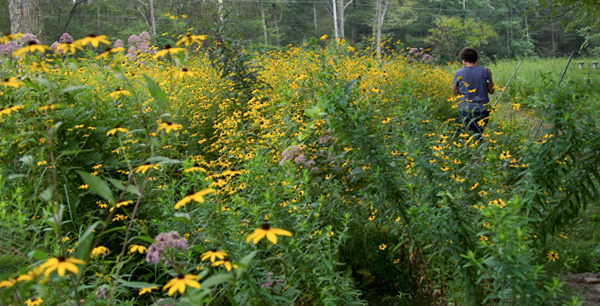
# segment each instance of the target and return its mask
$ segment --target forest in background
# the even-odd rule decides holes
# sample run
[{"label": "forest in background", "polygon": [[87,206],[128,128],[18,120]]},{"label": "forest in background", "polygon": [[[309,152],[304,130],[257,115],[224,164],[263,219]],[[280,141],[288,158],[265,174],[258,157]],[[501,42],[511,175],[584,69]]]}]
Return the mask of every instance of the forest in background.
[{"label": "forest in background", "polygon": [[[403,47],[431,48],[438,59],[454,60],[461,48],[468,45],[480,49],[484,57],[491,59],[518,58],[529,56],[554,57],[566,55],[582,47],[587,38],[587,46],[581,50],[583,54],[598,54],[598,34],[585,17],[577,19],[561,15],[569,10],[568,6],[587,1],[487,0],[478,1],[466,0],[424,0],[331,0],[223,0],[219,1],[199,0],[138,0],[134,1],[118,0],[105,1],[95,0],[27,0],[41,6],[43,25],[42,42],[50,45],[66,32],[79,39],[91,33],[107,35],[110,40],[120,39],[126,41],[129,36],[145,31],[153,35],[152,24],[156,27],[152,43],[161,46],[178,41],[175,35],[187,32],[224,37],[224,29],[238,34],[250,49],[264,51],[302,43],[313,37],[329,36],[343,38],[358,50],[374,49],[377,30],[381,29],[381,40],[400,41]],[[7,33],[11,31],[9,8],[10,2],[28,2],[24,0],[1,0],[0,5],[0,32]]]}]

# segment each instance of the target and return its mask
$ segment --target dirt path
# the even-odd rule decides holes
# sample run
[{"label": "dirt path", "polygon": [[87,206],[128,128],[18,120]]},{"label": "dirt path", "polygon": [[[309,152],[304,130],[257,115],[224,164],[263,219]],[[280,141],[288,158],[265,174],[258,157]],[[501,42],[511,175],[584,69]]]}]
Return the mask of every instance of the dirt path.
[{"label": "dirt path", "polygon": [[594,273],[586,272],[588,273],[574,274],[567,273],[565,283],[566,281],[566,290],[572,289],[573,293],[579,292],[580,296],[579,300],[583,302],[587,306],[596,306],[600,305],[600,283],[595,283],[591,284],[586,281],[586,278],[590,279],[593,278],[599,278],[600,273]]}]

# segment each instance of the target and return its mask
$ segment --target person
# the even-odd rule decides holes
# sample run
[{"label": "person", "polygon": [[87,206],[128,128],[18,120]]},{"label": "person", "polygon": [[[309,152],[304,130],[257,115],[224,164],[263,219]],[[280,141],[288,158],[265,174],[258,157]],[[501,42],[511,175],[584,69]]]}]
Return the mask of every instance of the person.
[{"label": "person", "polygon": [[488,94],[494,94],[494,85],[491,70],[477,65],[479,56],[476,50],[472,48],[464,48],[460,53],[463,64],[463,68],[456,71],[453,77],[452,92],[457,98],[459,102],[458,107],[459,112],[457,122],[463,124],[463,129],[466,127],[474,133],[481,135],[490,115],[489,106],[489,98]]}]

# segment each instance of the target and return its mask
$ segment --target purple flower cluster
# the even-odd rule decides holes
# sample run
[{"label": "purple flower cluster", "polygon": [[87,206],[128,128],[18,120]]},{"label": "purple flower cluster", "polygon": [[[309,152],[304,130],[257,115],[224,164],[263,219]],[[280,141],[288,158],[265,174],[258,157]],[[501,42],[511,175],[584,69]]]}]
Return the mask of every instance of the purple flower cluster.
[{"label": "purple flower cluster", "polygon": [[114,45],[113,43],[114,48],[118,48],[123,47],[124,49],[124,44],[122,40],[118,39],[114,42]]},{"label": "purple flower cluster", "polygon": [[38,44],[40,43],[37,36],[33,34],[29,33],[25,33],[20,39],[20,42],[22,46],[26,46],[27,45],[31,42]]},{"label": "purple flower cluster", "polygon": [[315,166],[315,161],[311,159],[308,159],[306,155],[301,153],[301,149],[298,145],[294,145],[287,148],[282,152],[283,158],[279,163],[280,166],[283,166],[287,160],[293,161],[296,165],[305,167],[306,168],[313,172],[317,172],[319,170]]},{"label": "purple flower cluster", "polygon": [[[144,31],[137,35],[131,35],[128,39],[128,52],[127,57],[133,60],[137,60],[137,53],[151,53],[149,40],[151,38],[149,32]],[[116,48],[116,42],[115,45]]]},{"label": "purple flower cluster", "polygon": [[272,278],[274,274],[275,273],[269,272],[266,273],[267,277],[266,282],[260,284],[260,288],[271,287],[275,284],[273,283],[282,283],[285,281],[282,279],[276,279],[274,282]]},{"label": "purple flower cluster", "polygon": [[410,61],[417,62],[417,61],[425,63],[428,63],[433,61],[436,60],[431,54],[427,53],[426,53],[429,49],[425,50],[424,48],[413,48],[415,47],[411,48],[406,58]]},{"label": "purple flower cluster", "polygon": [[162,233],[155,237],[155,241],[148,249],[146,259],[147,263],[158,263],[165,258],[161,257],[164,250],[171,248],[174,249],[178,249],[187,250],[187,241],[184,237],[183,239],[176,231],[172,231],[168,233]]},{"label": "purple flower cluster", "polygon": [[12,53],[20,48],[19,44],[18,44],[14,41],[10,41],[5,44],[0,44],[0,55],[5,55],[9,56],[13,54]]},{"label": "purple flower cluster", "polygon": [[67,33],[63,33],[60,37],[58,42],[62,44],[67,43],[73,43],[74,41],[73,37],[69,34]]}]

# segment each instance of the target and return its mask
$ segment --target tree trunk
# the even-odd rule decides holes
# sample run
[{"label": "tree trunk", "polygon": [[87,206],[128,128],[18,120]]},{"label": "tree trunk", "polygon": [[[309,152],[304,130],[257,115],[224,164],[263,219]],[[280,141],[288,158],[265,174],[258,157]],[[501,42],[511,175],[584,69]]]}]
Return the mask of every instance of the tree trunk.
[{"label": "tree trunk", "polygon": [[269,45],[268,44],[268,31],[266,19],[264,11],[264,5],[262,0],[260,2],[260,10],[263,28],[264,42],[265,46]]},{"label": "tree trunk", "polygon": [[9,7],[10,29],[12,33],[30,33],[36,35],[41,43],[45,40],[44,33],[43,14],[42,16],[41,0],[9,0]]},{"label": "tree trunk", "polygon": [[381,58],[382,54],[381,49],[381,33],[385,15],[389,1],[390,0],[385,0],[385,4],[383,4],[383,0],[377,0],[377,4],[376,9],[377,14],[376,18],[377,22],[377,29],[376,27],[377,35],[376,40],[377,48],[376,46],[377,54],[377,58]]},{"label": "tree trunk", "polygon": [[315,36],[317,36],[320,34],[318,33],[317,32],[318,28],[317,21],[317,16],[316,3],[313,3],[313,10],[314,20],[314,24]]},{"label": "tree trunk", "polygon": [[154,9],[153,0],[149,0],[150,17],[151,23],[151,28],[153,45],[156,45],[156,26],[155,22]]},{"label": "tree trunk", "polygon": [[344,0],[337,0],[336,2],[338,6],[337,10],[338,14],[338,20],[339,26],[338,24],[339,34],[339,38],[343,39],[345,38],[344,27],[345,22],[344,9]]},{"label": "tree trunk", "polygon": [[277,47],[280,47],[280,36],[278,24],[279,20],[279,18],[277,15],[277,11],[276,4],[274,3],[272,3],[272,11],[274,23],[276,43]]},{"label": "tree trunk", "polygon": [[334,27],[335,39],[337,43],[338,37],[339,39],[338,23],[337,2],[336,0],[332,0],[333,14]]}]

